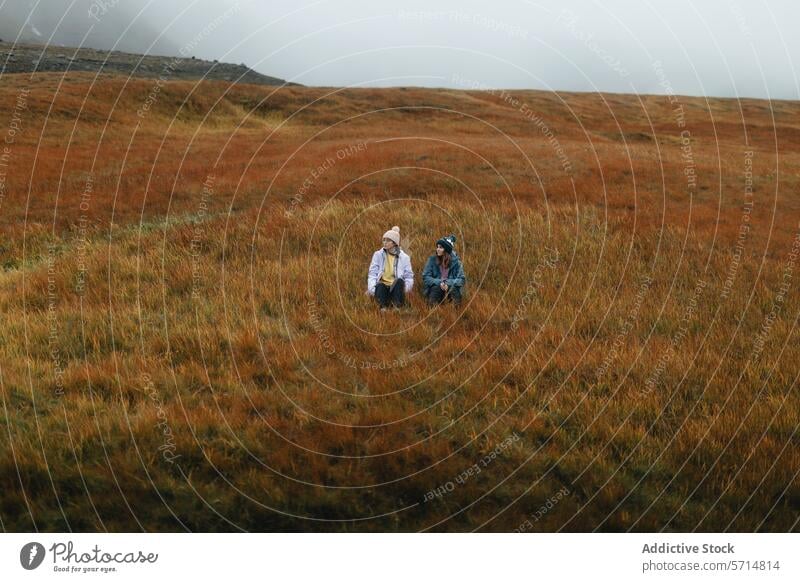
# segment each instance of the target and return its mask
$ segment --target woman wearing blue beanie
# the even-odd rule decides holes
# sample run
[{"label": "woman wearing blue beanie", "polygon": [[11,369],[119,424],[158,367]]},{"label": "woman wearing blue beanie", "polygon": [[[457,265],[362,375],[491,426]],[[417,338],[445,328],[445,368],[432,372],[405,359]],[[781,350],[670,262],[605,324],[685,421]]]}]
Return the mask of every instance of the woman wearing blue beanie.
[{"label": "woman wearing blue beanie", "polygon": [[452,301],[457,305],[462,301],[463,289],[466,279],[459,257],[454,248],[456,240],[455,235],[451,234],[436,241],[436,250],[434,255],[430,256],[423,271],[423,293],[430,305],[439,304],[446,299]]}]

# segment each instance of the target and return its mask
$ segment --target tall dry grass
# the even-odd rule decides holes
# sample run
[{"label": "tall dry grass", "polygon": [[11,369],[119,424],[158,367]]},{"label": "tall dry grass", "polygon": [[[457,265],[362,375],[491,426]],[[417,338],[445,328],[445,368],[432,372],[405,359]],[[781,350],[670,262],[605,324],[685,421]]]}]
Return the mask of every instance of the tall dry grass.
[{"label": "tall dry grass", "polygon": [[[32,87],[3,201],[0,376],[3,410],[1,523],[6,531],[361,530],[787,531],[796,527],[800,506],[797,487],[798,355],[794,339],[798,300],[792,244],[797,232],[797,104],[683,99],[697,177],[696,189],[688,191],[680,134],[666,98],[515,92],[552,128],[570,163],[572,175],[540,130],[500,98],[484,93],[413,89],[328,91],[323,89],[168,83],[144,119],[136,115],[153,84],[148,80],[39,75],[4,77],[0,98],[5,110],[24,85]],[[428,309],[415,293],[407,309],[380,315],[364,294],[367,263],[384,230],[399,223],[418,278],[437,237],[455,232],[470,282],[464,307]],[[746,151],[753,152],[753,209],[742,212]],[[541,516],[540,507],[558,491],[569,492]],[[749,231],[737,249],[737,238],[746,214]]]}]

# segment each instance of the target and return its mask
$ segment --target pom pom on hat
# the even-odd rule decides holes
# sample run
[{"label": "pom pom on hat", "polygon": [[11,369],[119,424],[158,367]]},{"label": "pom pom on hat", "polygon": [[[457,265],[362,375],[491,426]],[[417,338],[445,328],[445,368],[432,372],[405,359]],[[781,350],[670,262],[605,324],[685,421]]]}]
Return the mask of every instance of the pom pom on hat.
[{"label": "pom pom on hat", "polygon": [[456,237],[453,233],[449,235],[441,238],[435,243],[442,246],[448,254],[452,253],[455,245]]}]

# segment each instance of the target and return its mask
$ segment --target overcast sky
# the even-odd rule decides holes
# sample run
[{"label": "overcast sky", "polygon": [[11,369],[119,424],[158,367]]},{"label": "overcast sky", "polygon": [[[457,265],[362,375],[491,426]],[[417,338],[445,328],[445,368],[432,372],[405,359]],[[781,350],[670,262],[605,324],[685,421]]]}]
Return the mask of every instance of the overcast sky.
[{"label": "overcast sky", "polygon": [[308,85],[476,87],[655,93],[800,99],[800,34],[800,0],[603,0],[482,1],[456,0],[390,2],[383,0],[169,0],[0,0],[0,35],[8,42],[22,30],[22,38],[74,45],[86,36],[86,45],[104,48],[117,47],[128,51],[177,54],[184,47],[198,57],[244,63],[265,74]]}]

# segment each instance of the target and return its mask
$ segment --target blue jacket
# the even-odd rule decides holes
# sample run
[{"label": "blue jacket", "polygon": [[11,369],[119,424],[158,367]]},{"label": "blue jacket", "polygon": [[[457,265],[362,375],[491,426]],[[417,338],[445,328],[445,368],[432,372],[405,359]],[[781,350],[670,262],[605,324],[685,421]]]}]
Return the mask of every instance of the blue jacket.
[{"label": "blue jacket", "polygon": [[[441,282],[440,269],[436,255],[432,255],[428,259],[422,274],[424,290],[426,294],[431,287],[439,286]],[[466,277],[459,257],[455,251],[451,255],[451,259],[448,273],[448,277],[444,282],[450,287],[463,287],[466,281]]]}]

